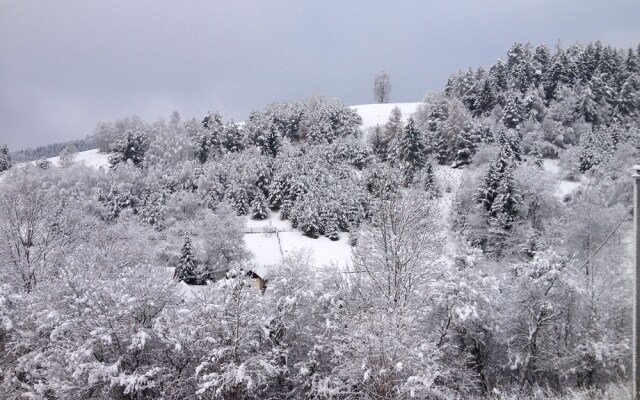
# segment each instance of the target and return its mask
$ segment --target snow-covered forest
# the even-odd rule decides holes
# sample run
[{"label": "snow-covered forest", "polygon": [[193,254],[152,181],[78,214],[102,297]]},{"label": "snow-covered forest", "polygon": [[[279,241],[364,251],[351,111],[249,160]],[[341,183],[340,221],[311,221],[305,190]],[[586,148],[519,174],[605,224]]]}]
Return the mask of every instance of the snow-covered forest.
[{"label": "snow-covered forest", "polygon": [[[18,163],[5,146],[0,149],[0,398],[7,399],[416,399],[631,398],[632,226],[629,217],[632,201],[631,165],[640,164],[640,49],[616,49],[599,42],[553,49],[517,42],[491,66],[472,68],[451,75],[442,92],[430,93],[408,113],[390,104],[349,107],[339,100],[315,96],[303,102],[275,103],[254,111],[245,122],[228,121],[216,110],[189,120],[174,112],[167,120],[145,121],[135,116],[98,124],[91,139],[102,162],[83,162],[80,148],[64,144],[57,158]],[[323,262],[310,243],[322,243],[322,252],[349,246],[349,262]],[[275,243],[275,262],[260,250],[269,240]],[[389,111],[382,123],[372,116],[381,110]],[[286,239],[300,245],[284,252]],[[273,227],[256,232],[250,226]]]}]

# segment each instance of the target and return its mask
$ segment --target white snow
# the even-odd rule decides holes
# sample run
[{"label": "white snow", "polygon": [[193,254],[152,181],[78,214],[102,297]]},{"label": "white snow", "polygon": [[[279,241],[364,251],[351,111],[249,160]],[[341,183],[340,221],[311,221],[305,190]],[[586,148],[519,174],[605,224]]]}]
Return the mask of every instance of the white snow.
[{"label": "white snow", "polygon": [[567,195],[568,195],[575,191],[581,184],[581,182],[566,181],[562,180],[563,181],[559,181],[558,188],[558,189],[556,193],[558,197],[563,198]]},{"label": "white snow", "polygon": [[[78,152],[74,160],[74,163],[83,164],[92,167],[96,168],[105,167],[109,165],[108,161],[109,153],[103,153],[96,149],[84,151],[82,152]],[[57,156],[46,159],[51,162],[53,166],[58,167],[60,166],[59,161],[60,157]],[[35,160],[30,163],[34,164]]]},{"label": "white snow", "polygon": [[461,182],[463,170],[457,169],[446,166],[434,165],[434,174],[436,182],[440,191],[440,196],[435,200],[438,205],[441,218],[444,237],[444,255],[450,257],[455,256],[457,252],[455,234],[451,228],[453,225],[450,219],[452,214],[451,209]]},{"label": "white snow", "polygon": [[543,159],[543,168],[547,171],[557,174],[561,172],[558,162],[558,160],[547,159]]},{"label": "white snow", "polygon": [[246,222],[244,240],[248,250],[252,253],[254,263],[260,266],[268,268],[281,262],[283,258],[292,253],[305,250],[310,252],[313,266],[320,268],[334,264],[340,267],[345,267],[351,264],[351,247],[348,243],[348,233],[340,232],[340,240],[332,241],[324,236],[316,239],[305,236],[298,230],[291,227],[290,222],[281,220],[279,211],[270,215],[268,219],[262,220],[253,220],[247,217]]},{"label": "white snow", "polygon": [[279,232],[282,250],[284,255],[290,254],[305,249],[311,251],[312,265],[319,269],[334,264],[340,268],[344,268],[351,265],[351,247],[348,242],[348,235],[345,231],[340,233],[340,240],[336,241],[332,241],[325,237],[321,237],[314,239],[308,237],[297,231],[295,232]]},{"label": "white snow", "polygon": [[244,234],[244,240],[248,250],[253,254],[253,262],[260,266],[268,266],[277,264],[281,262],[282,256],[278,238],[276,233],[257,233],[253,234]]},{"label": "white snow", "polygon": [[344,232],[340,233],[340,240],[332,241],[324,236],[314,239],[303,235],[300,231],[292,228],[289,221],[281,221],[279,213],[272,213],[268,219],[258,221],[247,218],[244,239],[247,248],[252,254],[252,259],[254,263],[268,271],[269,267],[280,263],[284,257],[299,251],[307,251],[311,252],[312,265],[318,269],[331,265],[336,265],[343,268],[351,264],[351,247],[348,242],[348,233]]},{"label": "white snow", "polygon": [[248,217],[246,225],[247,232],[266,232],[285,231],[290,231],[294,229],[291,226],[289,221],[281,220],[280,216],[280,212],[271,212],[268,219],[260,220],[255,220]]},{"label": "white snow", "polygon": [[388,121],[391,111],[395,106],[399,107],[402,113],[403,119],[405,123],[409,116],[413,114],[422,103],[391,103],[355,105],[350,107],[355,110],[356,110],[363,120],[362,129],[364,131],[371,127],[374,127],[378,124],[382,126]]},{"label": "white snow", "polygon": [[300,232],[295,230],[289,232],[245,234],[244,238],[247,248],[253,255],[252,259],[258,266],[265,267],[267,271],[272,266],[281,262],[283,258],[296,252],[303,251],[308,251],[311,253],[312,265],[318,269],[335,264],[342,268],[350,265],[351,259],[351,247],[348,242],[347,237],[347,233],[341,233],[341,239],[337,241],[332,241],[325,237],[321,237],[314,239],[305,236]]},{"label": "white snow", "polygon": [[[582,182],[581,181],[575,182],[577,181],[558,180],[558,185],[557,189],[556,194],[559,198],[563,199],[574,191],[581,186]],[[559,178],[562,171],[557,160],[547,159],[543,159],[543,167],[545,170],[553,173]]]}]

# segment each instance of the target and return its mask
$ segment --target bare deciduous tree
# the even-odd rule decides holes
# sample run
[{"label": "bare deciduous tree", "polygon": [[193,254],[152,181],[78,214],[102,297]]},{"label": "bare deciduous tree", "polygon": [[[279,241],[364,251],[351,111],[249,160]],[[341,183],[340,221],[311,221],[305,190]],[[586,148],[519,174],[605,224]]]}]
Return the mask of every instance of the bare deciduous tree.
[{"label": "bare deciduous tree", "polygon": [[376,75],[374,82],[374,98],[377,103],[388,103],[391,90],[391,83],[389,74],[385,70]]},{"label": "bare deciduous tree", "polygon": [[46,191],[43,187],[44,182],[26,175],[24,179],[11,185],[6,185],[0,193],[0,260],[5,266],[0,274],[4,281],[21,285],[27,294],[33,289],[46,269],[55,266],[64,258],[64,254],[77,246],[84,236],[83,225],[75,213],[74,205],[67,200]]},{"label": "bare deciduous tree", "polygon": [[381,201],[371,224],[364,225],[359,233],[357,245],[353,251],[353,260],[356,270],[365,274],[378,295],[394,306],[403,307],[411,301],[411,297],[427,283],[431,272],[430,267],[436,260],[441,244],[441,240],[437,226],[439,213],[437,208],[418,195],[410,192],[404,195],[398,195],[388,200]]},{"label": "bare deciduous tree", "polygon": [[59,156],[59,165],[64,168],[71,166],[75,161],[78,154],[77,149],[72,143],[64,148],[61,152]]}]

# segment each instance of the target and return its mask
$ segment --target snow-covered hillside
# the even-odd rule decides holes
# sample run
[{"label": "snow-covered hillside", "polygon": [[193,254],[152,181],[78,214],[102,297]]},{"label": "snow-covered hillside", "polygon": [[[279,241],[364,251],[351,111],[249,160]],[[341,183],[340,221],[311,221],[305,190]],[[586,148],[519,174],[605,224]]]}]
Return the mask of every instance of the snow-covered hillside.
[{"label": "snow-covered hillside", "polygon": [[356,110],[363,120],[362,129],[366,131],[369,128],[378,125],[384,125],[388,120],[392,109],[397,106],[401,109],[404,121],[412,114],[413,114],[422,103],[385,103],[383,104],[368,104],[351,106],[352,109]]},{"label": "snow-covered hillside", "polygon": [[[74,160],[75,163],[82,163],[88,166],[97,168],[108,165],[108,160],[109,154],[100,152],[98,149],[94,149],[85,151],[81,152],[78,152]],[[58,167],[60,166],[59,161],[60,157],[58,156],[56,157],[48,158],[48,160],[52,162],[52,165]]]},{"label": "snow-covered hillside", "polygon": [[[413,114],[421,103],[386,103],[384,104],[367,104],[350,106],[352,109],[356,110],[363,120],[362,129],[364,131],[371,127],[378,125],[383,125],[388,119],[392,109],[397,105],[402,112],[404,121],[412,114]],[[107,166],[109,154],[100,152],[97,148],[78,153],[75,162],[80,163],[97,168]],[[52,162],[53,166],[59,167],[59,156],[47,159]],[[244,122],[240,122],[239,125],[244,125]]]},{"label": "snow-covered hillside", "polygon": [[[352,249],[348,241],[348,233],[341,232],[339,241],[332,241],[325,237],[314,239],[305,236],[299,231],[291,227],[289,221],[281,221],[279,213],[272,213],[269,219],[258,221],[247,218],[244,238],[247,249],[253,254],[253,262],[262,267],[268,274],[270,266],[277,264],[286,256],[300,251],[310,251],[312,265],[318,269],[333,266],[343,269],[351,266],[351,255]],[[445,249],[445,257],[451,258],[456,254],[455,241],[455,234],[449,229],[452,225],[449,220],[452,204],[460,184],[463,170],[452,168],[448,166],[436,166],[435,173],[437,184],[441,191],[441,196],[434,200],[440,212],[441,221],[440,225],[445,228],[443,234]]]}]

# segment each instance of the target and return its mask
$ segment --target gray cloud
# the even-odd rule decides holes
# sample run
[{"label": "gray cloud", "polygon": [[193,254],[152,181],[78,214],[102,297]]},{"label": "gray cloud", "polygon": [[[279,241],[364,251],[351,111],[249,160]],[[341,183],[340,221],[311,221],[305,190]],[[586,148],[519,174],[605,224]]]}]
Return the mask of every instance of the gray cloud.
[{"label": "gray cloud", "polygon": [[514,40],[548,44],[552,48],[559,39],[564,45],[599,40],[618,47],[635,47],[640,41],[640,4],[636,1],[514,1],[500,0],[476,1],[315,1],[60,1],[0,1],[0,143],[6,142],[12,149],[81,137],[90,133],[96,122],[135,114],[152,121],[177,109],[184,117],[199,116],[211,109],[220,110],[226,118],[245,119],[249,111],[274,101],[301,100],[316,94],[340,98],[349,104],[371,103],[373,76],[383,68],[390,73],[393,85],[391,101],[417,101],[429,90],[441,90],[448,75],[467,66],[488,65],[503,56]]}]

